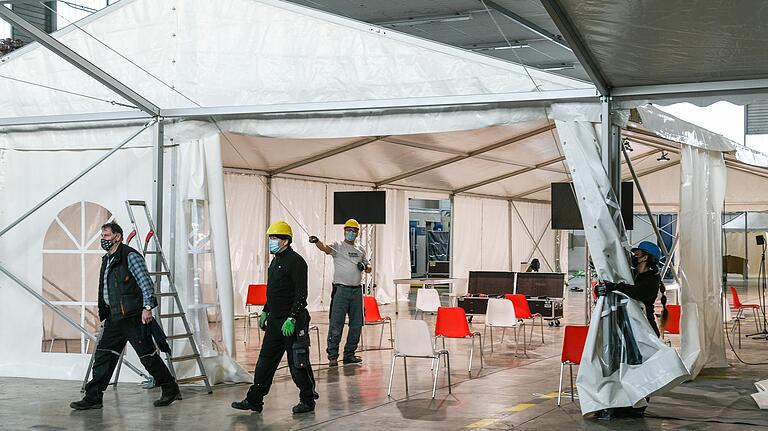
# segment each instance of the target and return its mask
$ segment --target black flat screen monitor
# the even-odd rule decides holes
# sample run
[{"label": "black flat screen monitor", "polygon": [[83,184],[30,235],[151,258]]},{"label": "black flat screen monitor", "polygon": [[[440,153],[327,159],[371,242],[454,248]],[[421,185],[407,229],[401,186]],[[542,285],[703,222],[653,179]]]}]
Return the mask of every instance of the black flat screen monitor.
[{"label": "black flat screen monitor", "polygon": [[528,297],[537,297],[562,298],[563,296],[565,281],[565,275],[562,273],[547,273],[525,272],[521,272],[517,274],[516,285],[516,293],[524,295]]},{"label": "black flat screen monitor", "polygon": [[[567,182],[551,183],[551,207],[552,229],[573,230],[579,230],[583,229],[583,224],[580,212],[577,203],[572,184]],[[625,229],[629,230],[633,229],[633,182],[622,182],[621,197],[621,211]]]},{"label": "black flat screen monitor", "polygon": [[353,191],[351,192],[334,192],[334,224],[343,224],[349,219],[354,219],[363,224],[386,224],[386,191]]},{"label": "black flat screen monitor", "polygon": [[490,271],[469,271],[468,293],[476,295],[483,294],[493,296],[499,296],[507,294],[512,294],[514,291],[514,272]]}]

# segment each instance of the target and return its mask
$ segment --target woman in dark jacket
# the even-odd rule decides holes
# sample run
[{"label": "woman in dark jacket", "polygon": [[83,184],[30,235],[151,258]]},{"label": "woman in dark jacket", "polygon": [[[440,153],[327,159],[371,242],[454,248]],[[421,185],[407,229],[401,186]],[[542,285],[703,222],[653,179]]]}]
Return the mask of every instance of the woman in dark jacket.
[{"label": "woman in dark jacket", "polygon": [[632,249],[632,261],[634,269],[634,286],[618,285],[614,290],[619,291],[640,302],[644,305],[646,316],[655,333],[659,336],[660,332],[656,320],[654,310],[656,299],[661,291],[661,303],[663,307],[661,321],[663,327],[667,317],[665,288],[658,270],[658,265],[661,255],[661,251],[657,245],[647,241],[642,241],[637,247]]}]

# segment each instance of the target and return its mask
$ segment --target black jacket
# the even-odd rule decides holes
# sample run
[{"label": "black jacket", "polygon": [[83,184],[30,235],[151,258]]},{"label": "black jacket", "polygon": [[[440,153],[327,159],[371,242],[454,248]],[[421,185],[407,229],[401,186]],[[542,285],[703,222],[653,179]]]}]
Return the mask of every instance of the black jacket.
[{"label": "black jacket", "polygon": [[646,316],[651,326],[658,336],[660,333],[656,321],[654,310],[656,300],[658,296],[662,282],[658,271],[651,270],[635,275],[635,286],[623,284],[617,285],[613,290],[619,291],[634,299],[643,303],[645,308]]},{"label": "black jacket", "polygon": [[263,310],[269,314],[270,318],[283,319],[290,317],[296,319],[300,316],[300,312],[306,308],[308,291],[307,283],[308,275],[308,267],[304,259],[290,247],[276,254],[272,260],[268,269],[267,288],[267,299]]}]

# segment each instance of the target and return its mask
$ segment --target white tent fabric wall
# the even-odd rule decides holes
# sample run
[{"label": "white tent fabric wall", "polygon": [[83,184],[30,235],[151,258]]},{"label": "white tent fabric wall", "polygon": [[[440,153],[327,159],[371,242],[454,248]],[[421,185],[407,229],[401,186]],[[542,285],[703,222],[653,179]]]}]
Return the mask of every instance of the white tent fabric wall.
[{"label": "white tent fabric wall", "polygon": [[408,196],[410,192],[398,189],[387,189],[386,206],[386,225],[377,226],[376,251],[374,257],[376,292],[377,301],[381,303],[389,303],[394,302],[396,294],[398,301],[408,301],[408,286],[394,285],[393,280],[410,278],[410,252],[408,230],[409,217]]},{"label": "white tent fabric wall", "polygon": [[229,172],[225,172],[224,179],[228,221],[230,233],[230,251],[232,263],[232,272],[234,291],[234,299],[235,315],[241,315],[245,313],[245,303],[249,284],[261,284],[266,283],[266,269],[264,264],[266,257],[265,213],[267,193],[263,177],[252,175]]},{"label": "white tent fabric wall", "polygon": [[454,290],[456,294],[461,295],[467,293],[469,272],[482,270],[495,271],[510,271],[510,243],[508,202],[505,200],[455,196],[454,201],[452,254],[453,258],[452,265],[453,277],[458,279]]},{"label": "white tent fabric wall", "polygon": [[681,323],[681,355],[693,378],[704,368],[729,366],[725,354],[725,342],[722,328],[721,287],[722,266],[721,255],[721,212],[725,191],[726,171],[722,153],[684,145],[682,156],[682,170],[680,214],[680,267],[682,276],[681,297],[682,310]]},{"label": "white tent fabric wall", "polygon": [[[547,272],[555,272],[555,261],[556,253],[560,252],[563,257],[562,251],[555,250],[555,231],[551,229],[551,205],[523,202],[511,202],[512,226],[511,239],[512,243],[511,256],[512,271],[521,271],[521,262],[529,262],[534,258],[538,258],[541,265],[540,271]],[[565,265],[560,267],[567,269],[567,262],[560,262]],[[538,240],[538,248],[534,247]],[[564,242],[567,247],[567,237]],[[567,257],[567,248],[565,254]]]},{"label": "white tent fabric wall", "polygon": [[[148,131],[144,131],[125,149],[118,151],[91,172],[0,238],[0,254],[4,266],[27,284],[40,291],[42,282],[42,249],[46,230],[61,209],[73,203],[84,201],[96,203],[110,211],[121,225],[128,229],[129,223],[124,203],[126,199],[141,199],[150,201],[152,196],[152,160],[151,137]],[[90,142],[95,133],[102,138],[99,142],[117,143],[134,133],[138,128],[101,129],[97,132],[77,130],[0,134],[0,145],[2,149],[4,186],[0,189],[0,201],[4,202],[0,216],[0,225],[6,226],[78,173],[87,165],[104,155],[104,150],[78,151],[56,150],[67,146],[64,142]],[[89,359],[89,355],[41,352],[43,305],[11,280],[0,274],[0,343],[4,346],[0,351],[0,375],[5,376],[78,380],[83,378]],[[87,301],[96,301],[98,277],[88,277]],[[138,376],[127,370],[120,376],[127,381],[138,381]],[[134,364],[141,364],[132,349],[128,349],[128,359]],[[60,271],[71,271],[70,267]]]},{"label": "white tent fabric wall", "polygon": [[[249,375],[235,360],[233,314],[234,309],[232,275],[241,273],[231,270],[229,237],[225,214],[225,197],[220,158],[215,154],[220,151],[218,135],[214,134],[180,143],[178,147],[179,168],[176,180],[178,191],[176,204],[175,237],[175,257],[174,280],[182,302],[186,304],[188,319],[194,330],[196,318],[201,319],[199,323],[203,329],[209,323],[204,320],[212,317],[218,320],[218,331],[201,330],[200,336],[210,336],[222,343],[216,344],[218,352],[206,352],[207,340],[197,340],[204,357],[204,364],[211,383],[232,382],[246,382],[252,380]],[[191,264],[189,252],[190,244],[188,234],[190,227],[190,199],[207,199],[207,214],[202,214],[207,220],[209,239],[207,246],[210,250],[209,259],[202,259],[202,277],[209,294],[215,292],[215,303],[208,303],[207,312],[196,314],[191,300],[193,287],[190,276]],[[180,377],[197,374],[196,363],[177,364],[176,372]],[[188,341],[176,340],[173,345],[177,352],[191,353]],[[236,236],[232,242],[236,244],[244,239]],[[243,215],[234,211],[235,217]]]},{"label": "white tent fabric wall", "polygon": [[325,254],[316,249],[314,245],[308,242],[307,236],[326,231],[326,185],[318,182],[279,178],[273,178],[271,185],[272,194],[271,215],[270,223],[281,220],[285,221],[292,227],[293,235],[292,248],[306,260],[308,267],[308,294],[307,303],[310,310],[321,310],[321,294],[323,290],[324,280]]}]

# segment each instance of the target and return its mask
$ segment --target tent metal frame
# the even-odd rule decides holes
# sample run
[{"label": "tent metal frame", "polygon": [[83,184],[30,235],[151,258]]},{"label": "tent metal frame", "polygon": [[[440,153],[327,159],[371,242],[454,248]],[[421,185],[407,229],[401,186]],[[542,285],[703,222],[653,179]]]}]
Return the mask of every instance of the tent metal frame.
[{"label": "tent metal frame", "polygon": [[392,183],[400,180],[424,173],[464,160],[519,142],[523,141],[547,132],[555,128],[555,123],[548,123],[547,125],[515,136],[492,144],[487,145],[475,150],[441,161],[384,179],[375,183],[377,187]]},{"label": "tent metal frame", "polygon": [[310,157],[291,163],[275,169],[269,172],[269,175],[272,176],[290,171],[306,165],[326,159],[334,156],[363,146],[380,140],[387,136],[374,136],[361,139]]}]

